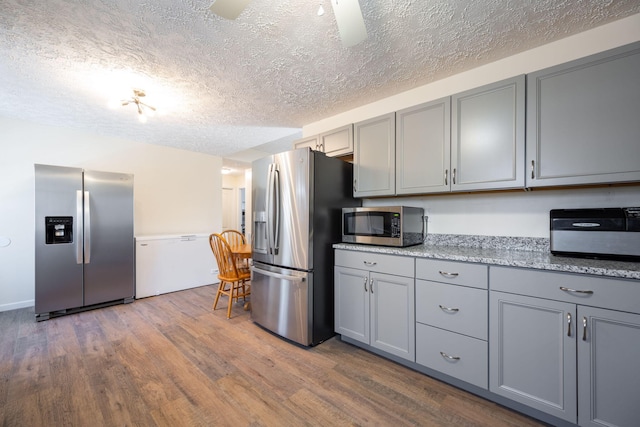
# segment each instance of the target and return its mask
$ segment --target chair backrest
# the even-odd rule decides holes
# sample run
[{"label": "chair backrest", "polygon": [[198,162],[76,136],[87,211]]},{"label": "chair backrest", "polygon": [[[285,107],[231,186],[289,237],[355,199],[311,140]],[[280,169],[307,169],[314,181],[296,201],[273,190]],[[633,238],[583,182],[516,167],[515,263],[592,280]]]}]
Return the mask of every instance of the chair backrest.
[{"label": "chair backrest", "polygon": [[211,248],[217,261],[219,271],[218,278],[232,281],[237,280],[239,276],[230,247],[226,240],[219,234],[215,233],[210,235],[209,240]]},{"label": "chair backrest", "polygon": [[227,241],[230,246],[239,246],[245,244],[246,242],[245,236],[237,230],[226,230],[219,234]]}]

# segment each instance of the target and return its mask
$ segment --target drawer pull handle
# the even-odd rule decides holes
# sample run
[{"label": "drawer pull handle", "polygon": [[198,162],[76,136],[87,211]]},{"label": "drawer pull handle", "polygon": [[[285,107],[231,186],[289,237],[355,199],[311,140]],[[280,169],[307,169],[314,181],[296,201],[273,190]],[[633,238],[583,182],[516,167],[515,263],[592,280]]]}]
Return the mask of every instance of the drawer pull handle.
[{"label": "drawer pull handle", "polygon": [[456,361],[460,360],[460,357],[456,356],[451,356],[443,352],[440,352],[441,356],[446,359],[454,361]]},{"label": "drawer pull handle", "polygon": [[590,295],[594,293],[593,291],[589,290],[577,290],[560,286],[562,287],[559,287],[560,290],[571,293],[586,294]]},{"label": "drawer pull handle", "polygon": [[567,319],[568,329],[567,336],[571,337],[571,328],[572,318],[570,313],[567,313]]},{"label": "drawer pull handle", "polygon": [[373,266],[377,265],[377,262],[375,262],[363,261],[366,266]]},{"label": "drawer pull handle", "polygon": [[367,284],[368,278],[366,277],[364,277],[364,288],[365,292],[368,292]]},{"label": "drawer pull handle", "polygon": [[439,305],[439,308],[444,311],[450,313],[455,313],[459,311],[459,309],[457,308],[452,308],[441,305]]},{"label": "drawer pull handle", "polygon": [[439,274],[443,276],[443,277],[450,278],[455,278],[460,274],[458,273],[451,273],[443,271],[439,271]]},{"label": "drawer pull handle", "polygon": [[582,339],[583,341],[587,341],[587,318],[585,317],[583,317],[583,334]]}]

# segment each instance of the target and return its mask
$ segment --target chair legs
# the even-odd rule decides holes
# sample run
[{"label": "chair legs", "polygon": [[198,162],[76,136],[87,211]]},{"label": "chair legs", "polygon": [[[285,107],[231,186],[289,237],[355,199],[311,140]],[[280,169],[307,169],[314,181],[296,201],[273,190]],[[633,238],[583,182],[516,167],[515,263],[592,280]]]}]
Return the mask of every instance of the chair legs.
[{"label": "chair legs", "polygon": [[[234,301],[238,302],[241,296],[245,302],[246,300],[246,296],[250,294],[247,290],[248,285],[246,285],[245,280],[243,280],[236,282],[228,282],[221,280],[218,287],[215,298],[213,306],[213,310],[217,309],[217,305],[221,294],[226,295],[229,297],[227,312],[227,318],[230,318],[232,306]],[[230,286],[227,290],[227,283]]]}]

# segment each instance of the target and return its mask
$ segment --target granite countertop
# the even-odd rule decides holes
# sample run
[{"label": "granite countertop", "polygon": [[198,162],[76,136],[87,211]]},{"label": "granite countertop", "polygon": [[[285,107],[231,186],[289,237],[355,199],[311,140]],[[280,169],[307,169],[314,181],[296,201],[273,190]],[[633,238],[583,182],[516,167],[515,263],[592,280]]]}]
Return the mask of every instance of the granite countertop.
[{"label": "granite countertop", "polygon": [[332,245],[336,249],[340,249],[423,258],[470,262],[504,266],[529,268],[552,271],[587,274],[619,278],[640,280],[640,262],[599,260],[556,256],[550,253],[548,239],[542,238],[501,237],[479,236],[445,235],[429,235],[426,242],[422,245],[400,248],[355,244],[340,243]]}]

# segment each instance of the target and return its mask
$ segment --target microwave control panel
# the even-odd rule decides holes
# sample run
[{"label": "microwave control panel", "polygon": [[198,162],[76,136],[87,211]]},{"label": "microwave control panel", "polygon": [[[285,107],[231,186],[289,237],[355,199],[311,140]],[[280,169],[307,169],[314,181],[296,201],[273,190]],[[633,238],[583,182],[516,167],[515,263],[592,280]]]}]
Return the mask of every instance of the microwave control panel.
[{"label": "microwave control panel", "polygon": [[401,223],[400,216],[396,214],[391,218],[391,237],[393,238],[397,238],[401,236]]}]

